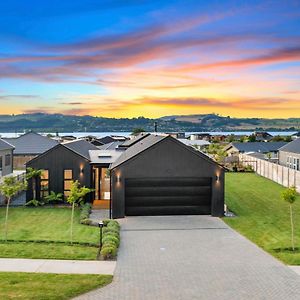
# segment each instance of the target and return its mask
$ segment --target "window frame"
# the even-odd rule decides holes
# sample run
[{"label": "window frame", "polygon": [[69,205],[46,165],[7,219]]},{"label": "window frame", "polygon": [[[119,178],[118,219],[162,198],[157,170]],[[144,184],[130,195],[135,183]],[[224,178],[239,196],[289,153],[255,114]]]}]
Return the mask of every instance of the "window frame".
[{"label": "window frame", "polygon": [[[68,197],[70,190],[71,189],[66,188],[66,183],[68,183],[74,180],[74,171],[75,170],[67,168],[69,169],[63,169],[63,194],[65,198]],[[71,171],[71,176],[67,178],[66,177],[66,171]]]},{"label": "window frame", "polygon": [[[49,185],[50,174],[48,169],[44,169],[42,173],[47,172],[47,177],[45,178],[42,174],[40,178],[40,198],[43,199],[47,196],[48,196],[50,192]],[[42,184],[45,183],[47,184]],[[45,187],[47,188],[44,188]]]}]

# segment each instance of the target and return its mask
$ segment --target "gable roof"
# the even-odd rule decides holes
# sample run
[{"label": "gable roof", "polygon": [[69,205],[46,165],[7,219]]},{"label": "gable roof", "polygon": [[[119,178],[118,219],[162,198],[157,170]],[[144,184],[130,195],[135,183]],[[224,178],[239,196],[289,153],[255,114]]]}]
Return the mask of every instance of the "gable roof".
[{"label": "gable roof", "polygon": [[231,147],[230,146],[226,147],[225,151],[226,150],[229,150],[232,147],[236,148],[239,152],[259,152],[263,153],[274,152],[278,151],[280,148],[287,144],[286,142],[249,142],[245,143],[230,143]]},{"label": "gable roof", "polygon": [[115,140],[115,139],[110,136],[104,136],[106,137],[98,138],[98,141],[102,143],[103,145],[106,144],[111,143],[117,140]]},{"label": "gable roof", "polygon": [[14,149],[14,146],[4,140],[0,138],[0,150],[7,150]]},{"label": "gable roof", "polygon": [[58,142],[57,141],[41,135],[37,133],[33,132],[29,132],[17,138],[4,138],[2,139],[15,147],[15,149],[14,154],[25,155],[38,155],[50,149],[58,144]]},{"label": "gable roof", "polygon": [[89,150],[98,150],[100,149],[91,143],[83,139],[79,139],[77,140],[72,141],[64,143],[63,142],[63,146],[64,146],[75,152],[80,155],[89,160],[90,158],[89,154]]},{"label": "gable roof", "polygon": [[299,155],[300,151],[300,138],[298,138],[293,141],[285,145],[279,149],[280,151],[287,152],[298,153]]},{"label": "gable roof", "polygon": [[181,142],[177,139],[169,135],[168,136],[156,135],[149,134],[147,137],[134,144],[134,145],[130,147],[111,165],[110,169],[114,169],[115,167],[119,166],[137,155],[142,152],[148,149],[164,140],[169,139],[196,155],[206,160],[211,163],[219,165],[222,168],[218,163],[214,161],[206,155],[201,152],[196,150],[192,147],[188,146]]}]

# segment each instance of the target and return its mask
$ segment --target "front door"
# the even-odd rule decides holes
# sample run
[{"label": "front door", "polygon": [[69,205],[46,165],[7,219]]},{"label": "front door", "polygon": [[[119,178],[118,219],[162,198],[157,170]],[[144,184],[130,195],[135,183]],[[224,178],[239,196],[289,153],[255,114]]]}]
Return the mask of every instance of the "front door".
[{"label": "front door", "polygon": [[100,167],[94,167],[93,173],[94,175],[94,183],[95,193],[94,206],[99,207],[97,208],[109,209],[110,203],[110,176],[108,168]]}]

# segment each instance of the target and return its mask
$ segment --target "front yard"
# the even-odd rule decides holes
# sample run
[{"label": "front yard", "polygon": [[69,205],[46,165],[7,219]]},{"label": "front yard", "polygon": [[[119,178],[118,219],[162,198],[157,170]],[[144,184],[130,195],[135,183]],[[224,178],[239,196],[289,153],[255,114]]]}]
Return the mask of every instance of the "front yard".
[{"label": "front yard", "polygon": [[295,238],[295,246],[298,248],[293,252],[289,249],[291,246],[291,235],[289,209],[288,204],[283,201],[280,196],[281,191],[285,188],[269,180],[252,173],[226,173],[226,202],[230,210],[238,216],[234,218],[224,218],[224,221],[233,228],[265,250],[285,263],[291,265],[300,265],[300,195],[294,204]]},{"label": "front yard", "polygon": [[76,275],[54,274],[23,273],[22,273],[0,272],[0,299],[11,299],[34,300],[32,299],[41,300],[39,299],[48,300],[58,300],[69,299],[93,289],[102,287],[108,284],[112,281],[112,276],[108,275]]},{"label": "front yard", "polygon": [[[33,208],[25,207],[15,208],[11,207],[9,212],[8,233],[8,238],[9,242],[4,242],[4,231],[0,229],[0,257],[34,258],[69,259],[78,259],[93,260],[97,257],[99,238],[99,229],[96,227],[79,224],[79,210],[75,211],[73,235],[74,246],[69,244],[70,236],[70,230],[71,210],[68,208],[50,208],[46,207],[40,208]],[[4,224],[5,208],[0,208],[0,225],[3,229]]]}]

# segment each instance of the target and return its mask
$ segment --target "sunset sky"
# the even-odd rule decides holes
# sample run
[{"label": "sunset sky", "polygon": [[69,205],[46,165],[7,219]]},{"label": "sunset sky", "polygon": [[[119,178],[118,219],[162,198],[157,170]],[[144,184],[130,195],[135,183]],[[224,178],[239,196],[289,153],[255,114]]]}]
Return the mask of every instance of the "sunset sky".
[{"label": "sunset sky", "polygon": [[12,0],[0,2],[0,114],[41,112],[116,117],[158,117],[166,115],[216,113],[238,117],[300,117],[300,1],[198,1],[112,0],[53,0],[49,1],[33,0],[21,1]]}]

